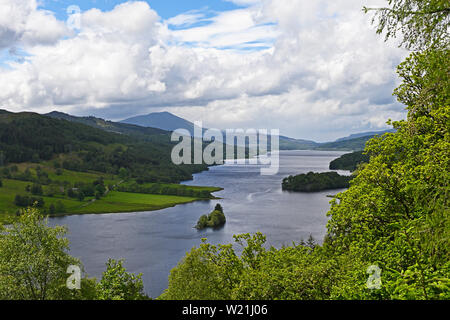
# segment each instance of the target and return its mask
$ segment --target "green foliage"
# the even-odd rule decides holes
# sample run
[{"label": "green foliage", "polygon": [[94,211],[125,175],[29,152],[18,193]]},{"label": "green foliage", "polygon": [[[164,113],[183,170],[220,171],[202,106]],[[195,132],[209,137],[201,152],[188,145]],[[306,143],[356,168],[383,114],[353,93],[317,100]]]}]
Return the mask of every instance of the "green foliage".
[{"label": "green foliage", "polygon": [[119,169],[119,173],[118,174],[121,179],[126,179],[128,176],[128,170],[122,167],[122,168]]},{"label": "green foliage", "polygon": [[56,204],[55,209],[55,213],[65,213],[66,211],[66,209],[62,201],[57,201]]},{"label": "green foliage", "polygon": [[226,218],[224,214],[221,206],[219,205],[220,207],[218,211],[218,207],[208,215],[202,215],[199,219],[197,223],[196,228],[200,230],[202,229],[209,228],[218,228],[222,226],[226,223]]},{"label": "green foliage", "polygon": [[79,201],[83,201],[85,197],[85,195],[83,191],[79,191],[77,194],[77,198]]},{"label": "green foliage", "polygon": [[[171,160],[171,152],[174,145],[170,140],[170,134],[161,130],[149,128],[141,128],[130,125],[108,123],[119,129],[111,131],[125,133],[118,134],[101,129],[90,121],[82,123],[44,116],[33,113],[14,113],[3,111],[0,115],[0,146],[5,164],[12,163],[34,162],[36,163],[54,159],[57,155],[62,157],[62,167],[67,170],[86,172],[90,170],[106,173],[119,174],[119,170],[123,168],[121,175],[140,179],[144,182],[176,182],[192,179],[192,174],[207,169],[206,164],[192,165],[174,165]],[[40,184],[49,184],[43,171],[42,176],[38,177]],[[30,181],[31,175],[24,175],[21,179]]]},{"label": "green foliage", "polygon": [[126,270],[123,266],[123,260],[116,261],[110,258],[106,264],[107,268],[105,272],[104,272],[101,280],[98,284],[97,291],[98,289],[98,298],[101,300],[139,300],[148,299],[143,290],[142,274],[136,275],[126,272]]},{"label": "green foliage", "polygon": [[332,170],[344,170],[355,171],[360,164],[369,162],[369,156],[363,153],[365,152],[362,151],[359,151],[351,153],[342,155],[342,156],[330,162],[329,169]]},{"label": "green foliage", "polygon": [[206,239],[205,238],[199,248],[193,248],[171,272],[169,278],[169,287],[160,297],[160,299],[167,300],[205,300],[207,299],[220,300],[230,299],[232,292],[242,273],[244,267],[243,262],[236,254],[232,245],[220,245],[216,246],[206,243]]},{"label": "green foliage", "polygon": [[72,265],[79,266],[82,270],[82,265],[78,259],[71,257],[68,253],[69,243],[65,236],[67,230],[63,227],[49,227],[46,220],[35,208],[23,210],[18,220],[7,227],[0,226],[0,300],[64,300],[68,299],[87,300],[112,300],[123,299],[132,300],[149,299],[143,292],[143,284],[140,275],[136,276],[127,272],[123,266],[123,261],[109,260],[101,281],[97,283],[95,279],[82,277],[79,290],[69,290],[66,285],[68,277],[67,268]]},{"label": "green foliage", "polygon": [[[404,80],[399,87],[394,90],[394,94],[401,103],[405,104],[410,112],[410,116],[419,117],[424,116],[430,120],[434,120],[431,114],[432,109],[439,109],[450,104],[449,97],[449,90],[448,86],[449,82],[450,66],[449,67],[450,55],[449,50],[434,50],[430,49],[422,52],[414,52],[403,62],[398,66],[397,70],[398,76]],[[446,119],[441,117],[441,121]]]},{"label": "green foliage", "polygon": [[401,34],[402,38],[401,44],[410,49],[423,50],[431,47],[448,48],[448,31],[450,7],[448,0],[387,0],[389,7],[376,9],[363,7],[364,12],[375,11],[375,15],[373,19],[373,23],[378,23],[377,33],[385,33],[386,40],[392,38],[396,38],[397,34]]},{"label": "green foliage", "polygon": [[282,189],[284,190],[302,192],[314,192],[324,190],[337,189],[344,188],[348,188],[350,182],[352,178],[351,176],[342,176],[335,172],[330,172],[318,173],[308,172],[310,173],[291,176],[283,179],[282,185]]},{"label": "green foliage", "polygon": [[202,215],[199,219],[197,223],[196,228],[200,230],[208,227],[209,219],[208,220],[208,215]]},{"label": "green foliage", "polygon": [[118,186],[116,190],[123,192],[128,192],[148,194],[169,195],[185,197],[192,197],[206,199],[210,199],[214,198],[211,193],[215,191],[221,190],[221,188],[207,187],[200,187],[177,184],[168,184],[152,183],[140,184],[136,182],[127,182],[129,183],[124,183]]},{"label": "green foliage", "polygon": [[31,187],[30,192],[34,195],[43,195],[43,192],[42,185],[38,184],[33,184]]},{"label": "green foliage", "polygon": [[14,204],[19,207],[25,207],[34,206],[38,208],[42,208],[45,204],[44,199],[41,197],[36,197],[24,196],[17,194],[14,200]]},{"label": "green foliage", "polygon": [[[158,299],[177,300],[235,299],[239,300],[316,299],[343,298],[341,291],[345,288],[352,293],[356,285],[342,285],[346,283],[354,284],[353,278],[349,278],[349,271],[360,265],[359,261],[330,256],[325,249],[319,246],[292,245],[278,250],[274,248],[265,249],[266,237],[259,232],[253,235],[247,234],[235,236],[235,241],[240,247],[241,256],[237,255],[232,245],[214,245],[206,243],[205,238],[199,248],[193,248],[179,264],[171,271],[168,288]],[[364,273],[359,275],[359,287],[364,287],[366,278]]]},{"label": "green foliage", "polygon": [[68,240],[62,237],[65,233],[65,229],[61,227],[49,228],[45,219],[40,215],[36,209],[26,209],[18,220],[8,227],[0,227],[0,299],[33,299],[37,300],[58,299],[69,290],[65,287],[67,276],[66,270],[69,265],[80,265],[79,261],[67,254],[68,246]]}]

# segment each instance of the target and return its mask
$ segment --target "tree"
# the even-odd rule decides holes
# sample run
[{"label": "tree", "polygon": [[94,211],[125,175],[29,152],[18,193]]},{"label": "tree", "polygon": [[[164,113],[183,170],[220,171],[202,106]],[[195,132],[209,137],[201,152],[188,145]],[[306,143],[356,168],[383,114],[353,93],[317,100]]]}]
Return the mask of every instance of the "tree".
[{"label": "tree", "polygon": [[433,47],[441,49],[448,48],[449,39],[448,34],[449,23],[450,5],[447,0],[387,0],[389,7],[381,8],[362,8],[366,13],[370,11],[375,11],[373,22],[378,22],[377,34],[385,32],[386,40],[396,37],[399,32],[402,36],[401,46],[402,45],[409,49],[420,50],[425,50]]},{"label": "tree", "polygon": [[65,211],[65,207],[63,203],[61,202],[63,201],[58,200],[60,201],[57,201],[55,209],[56,211],[56,213],[64,213]]},{"label": "tree", "polygon": [[69,185],[67,192],[67,196],[71,198],[75,198],[77,196],[74,190]]},{"label": "tree", "polygon": [[219,211],[223,213],[223,209],[221,205],[219,204],[221,203],[217,203],[214,210],[215,210]]},{"label": "tree", "polygon": [[85,193],[84,195],[83,191],[80,190],[77,195],[77,199],[80,201],[83,201],[85,197]]},{"label": "tree", "polygon": [[38,184],[33,184],[30,189],[31,193],[34,195],[42,195],[43,193],[42,185]]},{"label": "tree", "polygon": [[26,209],[10,227],[0,226],[0,299],[33,299],[37,300],[56,299],[69,292],[65,286],[67,277],[66,269],[70,265],[80,265],[79,261],[67,254],[68,240],[62,237],[66,231],[63,227],[47,227],[47,220],[42,217],[36,209]]},{"label": "tree", "polygon": [[101,281],[97,283],[94,278],[86,278],[82,273],[80,290],[68,290],[67,285],[67,280],[69,276],[67,272],[69,266],[79,266],[83,270],[81,262],[68,254],[69,242],[65,237],[66,229],[60,226],[49,227],[45,218],[34,208],[23,210],[14,223],[8,227],[0,226],[0,300],[41,300],[54,299],[58,300],[75,299],[79,300],[87,299],[91,300],[98,299],[148,299],[143,290],[141,275],[136,276],[126,272],[122,265],[123,261],[109,260]]},{"label": "tree", "polygon": [[197,229],[203,229],[207,227],[208,225],[208,216],[206,215],[202,215],[199,219],[196,226]]},{"label": "tree", "polygon": [[126,180],[129,174],[127,169],[122,167],[119,170],[119,176],[120,178],[125,180],[125,178]]},{"label": "tree", "polygon": [[106,191],[106,189],[103,184],[98,184],[95,186],[95,190],[96,196],[98,193],[100,197],[103,196]]},{"label": "tree", "polygon": [[226,223],[226,219],[224,213],[220,211],[216,210],[214,210],[209,216],[209,227],[217,228],[222,226]]},{"label": "tree", "polygon": [[97,287],[98,293],[98,298],[101,300],[141,300],[148,299],[143,290],[142,274],[136,275],[126,272],[126,270],[123,266],[123,260],[118,261],[111,259],[109,259],[106,265],[107,267],[106,271],[103,273],[102,278]]},{"label": "tree", "polygon": [[49,186],[48,185],[46,192],[45,191],[46,195],[46,196],[51,197],[55,196],[54,195],[59,193],[59,189],[58,185],[53,184]]},{"label": "tree", "polygon": [[223,212],[218,210],[214,210],[208,215],[202,215],[199,219],[197,223],[196,228],[200,230],[208,227],[213,228],[218,228],[222,226],[226,223],[226,218]]},{"label": "tree", "polygon": [[[338,255],[347,255],[353,259],[365,262],[366,266],[375,262],[383,271],[383,287],[378,293],[380,297],[394,299],[448,299],[450,295],[450,265],[448,261],[450,220],[448,208],[448,188],[450,181],[450,151],[449,117],[450,113],[449,82],[449,60],[448,37],[444,32],[448,27],[449,1],[399,1],[389,1],[393,8],[380,10],[380,29],[388,29],[388,37],[395,35],[395,30],[401,30],[405,36],[403,42],[406,47],[420,50],[413,53],[397,68],[403,83],[394,92],[400,102],[405,103],[409,114],[406,120],[391,123],[397,131],[371,140],[365,150],[370,156],[370,162],[359,172],[348,191],[337,196],[329,213],[327,245]],[[360,289],[352,293],[363,297],[367,295]],[[363,272],[354,268],[354,273]]]},{"label": "tree", "polygon": [[237,284],[243,268],[242,263],[239,258],[235,253],[231,245],[219,245],[217,246],[206,243],[206,239],[202,239],[202,243],[199,248],[193,248],[180,262],[171,272],[169,276],[169,284],[168,288],[160,297],[160,299],[167,300],[205,300],[210,299],[214,300],[231,299],[231,294],[233,289]]}]

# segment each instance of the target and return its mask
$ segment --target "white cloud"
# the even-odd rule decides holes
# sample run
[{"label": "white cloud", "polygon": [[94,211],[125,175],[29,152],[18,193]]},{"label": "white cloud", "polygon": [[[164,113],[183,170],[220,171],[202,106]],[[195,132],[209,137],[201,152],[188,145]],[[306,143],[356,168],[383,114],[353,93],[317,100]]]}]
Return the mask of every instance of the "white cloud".
[{"label": "white cloud", "polygon": [[36,0],[0,0],[0,49],[6,48],[17,45],[31,46],[39,44],[51,45],[69,33],[64,23],[56,19],[50,12],[38,9]]},{"label": "white cloud", "polygon": [[168,25],[177,26],[189,26],[202,21],[208,21],[208,20],[205,16],[205,14],[198,10],[193,10],[185,13],[181,14],[180,14],[167,20],[166,22]]},{"label": "white cloud", "polygon": [[[178,43],[194,43],[196,46],[213,48],[235,47],[237,48],[251,46],[256,43],[260,46],[270,46],[278,34],[275,27],[271,24],[272,20],[263,19],[259,7],[251,7],[253,8],[242,9],[223,12],[215,16],[208,18],[201,19],[209,23],[206,25],[178,30],[171,32],[172,38]],[[168,20],[170,24],[174,19],[177,24],[194,18],[192,15],[180,15]]]},{"label": "white cloud", "polygon": [[[94,113],[109,118],[118,119],[163,108],[171,110],[191,120],[196,120],[201,116],[209,127],[255,127],[281,128],[281,132],[296,137],[326,139],[350,132],[381,128],[389,117],[397,119],[404,115],[402,107],[394,103],[391,93],[396,82],[395,67],[406,53],[392,44],[386,44],[376,35],[368,17],[361,13],[363,2],[340,0],[332,1],[318,0],[311,2],[296,0],[282,1],[264,0],[260,1],[246,1],[247,8],[223,12],[208,17],[201,11],[191,11],[163,22],[146,2],[129,2],[121,4],[108,13],[95,9],[81,13],[81,31],[67,39],[54,41],[52,45],[42,45],[44,38],[51,39],[49,30],[34,36],[35,44],[27,48],[29,55],[22,64],[12,63],[12,70],[0,70],[0,107],[16,111],[25,109],[43,112],[57,109],[78,114]],[[24,25],[34,25],[26,10],[20,11],[17,21],[24,21]],[[15,41],[25,41],[25,32],[18,32]],[[10,30],[20,30],[12,21],[6,24]],[[198,21],[208,21],[206,25],[196,26]],[[0,42],[11,42],[6,35]],[[248,50],[263,46],[265,50]],[[169,26],[178,26],[172,31]],[[225,47],[232,50],[220,50]]]}]

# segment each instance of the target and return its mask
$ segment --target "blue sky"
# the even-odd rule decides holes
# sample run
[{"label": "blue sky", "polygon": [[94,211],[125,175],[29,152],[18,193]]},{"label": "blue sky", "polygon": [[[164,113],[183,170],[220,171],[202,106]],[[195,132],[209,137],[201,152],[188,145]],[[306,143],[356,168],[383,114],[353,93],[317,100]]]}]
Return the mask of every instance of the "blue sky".
[{"label": "blue sky", "polygon": [[[229,1],[215,0],[185,0],[181,1],[177,0],[148,0],[146,1],[154,11],[155,10],[162,19],[168,19],[182,13],[193,10],[197,10],[207,8],[214,11],[223,11],[232,10],[240,7]],[[41,0],[42,8],[49,10],[55,13],[58,19],[63,20],[67,18],[66,8],[72,5],[78,5],[82,11],[83,11],[93,8],[97,8],[103,11],[108,11],[113,9],[116,5],[127,1],[119,0],[83,0],[79,1],[67,0]]]}]

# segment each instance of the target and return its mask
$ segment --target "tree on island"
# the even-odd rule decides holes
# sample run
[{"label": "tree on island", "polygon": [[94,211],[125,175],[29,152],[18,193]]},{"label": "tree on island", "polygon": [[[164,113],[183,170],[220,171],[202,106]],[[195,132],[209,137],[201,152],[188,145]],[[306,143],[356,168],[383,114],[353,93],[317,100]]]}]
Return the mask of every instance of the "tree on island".
[{"label": "tree on island", "polygon": [[284,179],[282,183],[282,189],[284,190],[300,192],[314,192],[333,189],[348,188],[350,184],[350,180],[354,177],[350,176],[342,176],[335,172],[331,172],[317,173],[310,172],[306,174],[302,174],[294,176],[290,176]]},{"label": "tree on island", "polygon": [[199,219],[196,226],[197,229],[200,230],[207,228],[218,228],[222,226],[226,223],[226,219],[223,210],[222,206],[219,204],[217,204],[214,210],[208,215],[202,215]]}]

